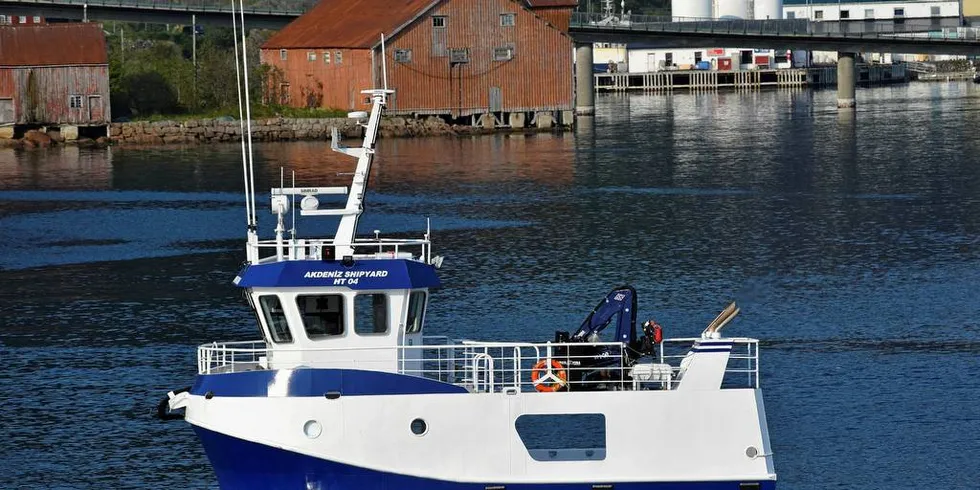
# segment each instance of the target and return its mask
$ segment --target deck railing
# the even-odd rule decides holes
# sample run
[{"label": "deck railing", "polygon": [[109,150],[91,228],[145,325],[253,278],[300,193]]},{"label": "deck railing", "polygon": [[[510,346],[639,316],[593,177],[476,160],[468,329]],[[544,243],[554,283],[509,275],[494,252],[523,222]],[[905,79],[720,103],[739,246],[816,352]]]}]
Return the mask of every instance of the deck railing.
[{"label": "deck railing", "polygon": [[[579,391],[661,389],[674,389],[683,381],[684,358],[690,356],[690,348],[698,339],[690,338],[666,339],[656,347],[655,356],[641,356],[622,343],[527,343],[452,341],[444,337],[427,337],[422,346],[294,349],[277,347],[273,351],[262,341],[205,344],[198,348],[199,374],[229,373],[260,369],[303,368],[339,368],[386,371],[426,378],[463,387],[474,393],[520,392],[558,390]],[[729,340],[734,344],[725,373],[723,388],[759,387],[758,340],[738,338]],[[644,372],[644,377],[636,376],[634,366]]]},{"label": "deck railing", "polygon": [[281,244],[274,240],[262,240],[246,246],[256,249],[261,263],[278,261],[277,249],[281,246],[283,250],[283,260],[321,260],[323,247],[351,246],[355,248],[355,259],[373,258],[377,259],[390,258],[407,258],[420,259],[426,262],[431,261],[431,242],[427,239],[392,239],[384,238],[368,239],[355,239],[353,243],[346,243],[336,242],[331,239],[306,239],[284,240]]}]

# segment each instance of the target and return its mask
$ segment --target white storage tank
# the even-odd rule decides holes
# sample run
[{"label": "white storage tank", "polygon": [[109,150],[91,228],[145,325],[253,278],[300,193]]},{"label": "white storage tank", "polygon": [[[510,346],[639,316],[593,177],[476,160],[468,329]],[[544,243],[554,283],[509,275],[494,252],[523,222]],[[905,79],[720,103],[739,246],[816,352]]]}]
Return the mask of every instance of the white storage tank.
[{"label": "white storage tank", "polygon": [[712,18],[712,0],[671,0],[671,9],[673,20],[676,22],[688,21],[692,20]]},{"label": "white storage tank", "polygon": [[753,0],[716,0],[716,6],[715,17],[722,19],[752,19],[749,15],[749,7]]},{"label": "white storage tank", "polygon": [[754,18],[758,20],[774,20],[783,18],[783,5],[782,0],[754,0]]}]

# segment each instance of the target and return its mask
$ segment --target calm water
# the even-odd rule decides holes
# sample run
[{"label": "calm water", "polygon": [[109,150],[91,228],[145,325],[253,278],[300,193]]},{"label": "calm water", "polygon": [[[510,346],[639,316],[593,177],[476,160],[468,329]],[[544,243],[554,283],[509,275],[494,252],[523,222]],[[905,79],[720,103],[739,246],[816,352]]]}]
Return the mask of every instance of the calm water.
[{"label": "calm water", "polygon": [[[436,250],[448,257],[429,317],[428,333],[507,340],[549,340],[556,329],[572,330],[609,287],[632,282],[640,293],[640,318],[654,317],[674,336],[695,336],[731,298],[744,310],[730,333],[763,339],[762,376],[777,469],[782,489],[977,489],[980,458],[980,92],[974,84],[920,85],[859,91],[857,119],[838,116],[832,91],[658,96],[600,97],[595,124],[566,134],[383,141],[362,230],[402,234],[424,228],[424,216],[432,217]],[[167,390],[188,385],[195,372],[195,344],[258,337],[253,320],[231,281],[243,258],[239,147],[230,145],[166,149],[72,150],[20,153],[0,149],[0,391],[0,488],[214,488],[215,480],[191,430],[185,423],[154,420],[154,405]],[[260,196],[278,179],[281,165],[305,184],[343,184],[353,163],[330,153],[322,142],[257,146]],[[261,209],[262,229],[271,230],[271,215]]]}]

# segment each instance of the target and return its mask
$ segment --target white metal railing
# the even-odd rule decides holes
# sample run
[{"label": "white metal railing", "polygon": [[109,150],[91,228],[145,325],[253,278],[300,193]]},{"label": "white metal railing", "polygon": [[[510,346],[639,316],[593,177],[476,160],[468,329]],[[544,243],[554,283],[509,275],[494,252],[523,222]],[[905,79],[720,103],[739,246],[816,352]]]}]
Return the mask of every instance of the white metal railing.
[{"label": "white metal railing", "polygon": [[[733,345],[725,372],[723,387],[750,387],[759,388],[759,348],[757,339],[743,338],[722,339],[733,342]],[[680,382],[677,376],[681,369],[680,363],[687,355],[694,341],[702,340],[698,338],[675,338],[663,340],[658,351],[660,363],[670,365],[674,373],[671,383],[675,384]],[[745,377],[745,383],[741,382],[743,373]]]},{"label": "white metal railing", "polygon": [[[391,239],[385,238],[369,239],[356,239],[351,243],[343,243],[330,239],[310,238],[312,239],[289,239],[280,243],[275,240],[262,240],[246,245],[255,250],[256,255],[260,256],[262,251],[276,251],[279,246],[283,247],[284,260],[321,260],[323,247],[354,247],[357,252],[353,258],[358,259],[372,258],[376,259],[389,258],[415,258],[427,262],[431,261],[431,242],[427,238],[415,239]],[[277,253],[260,258],[262,262],[277,260]],[[339,260],[343,257],[335,257]]]},{"label": "white metal railing", "polygon": [[[547,391],[560,389],[576,391],[651,389],[671,389],[677,386],[682,361],[698,338],[666,339],[656,346],[654,357],[640,355],[621,343],[531,343],[452,341],[444,337],[426,337],[422,346],[294,349],[278,347],[272,350],[262,341],[205,344],[198,348],[198,367],[201,374],[227,373],[259,369],[300,368],[341,368],[397,372],[461,386],[474,393],[518,391]],[[725,372],[722,388],[759,387],[758,341],[753,338],[726,339],[734,343]],[[647,382],[634,381],[631,375],[633,363],[655,364],[670,372],[669,378]]]},{"label": "white metal railing", "polygon": [[[585,343],[534,343],[451,341],[443,337],[427,337],[424,346],[361,348],[269,349],[264,341],[217,343],[206,344],[198,347],[198,371],[202,374],[228,373],[248,370],[304,367],[311,368],[341,368],[388,371],[431,379],[464,387],[475,393],[561,389],[578,391],[649,389],[676,389],[682,369],[681,361],[688,356],[696,338],[666,339],[656,347],[655,358],[641,357],[619,342]],[[734,343],[726,369],[722,388],[759,387],[759,342],[754,338],[726,339]],[[670,371],[670,378],[648,382],[634,382],[631,373],[636,360],[643,364],[655,363]],[[378,351],[391,351],[391,356],[377,355]],[[278,354],[283,361],[273,359]]]}]

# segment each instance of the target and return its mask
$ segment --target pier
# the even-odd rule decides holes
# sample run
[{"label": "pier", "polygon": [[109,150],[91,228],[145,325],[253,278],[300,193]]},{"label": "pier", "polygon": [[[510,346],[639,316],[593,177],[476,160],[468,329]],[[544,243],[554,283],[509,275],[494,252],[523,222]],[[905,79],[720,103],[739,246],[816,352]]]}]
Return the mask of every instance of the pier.
[{"label": "pier", "polygon": [[[720,71],[712,70],[674,70],[643,73],[594,73],[595,89],[598,92],[647,91],[668,91],[678,89],[701,90],[734,89],[750,89],[768,87],[824,87],[837,85],[838,77],[838,67],[834,66],[804,68]],[[905,83],[909,81],[909,72],[904,64],[884,65],[872,65],[862,64],[856,66],[855,81],[856,85],[873,85],[893,83]]]}]

